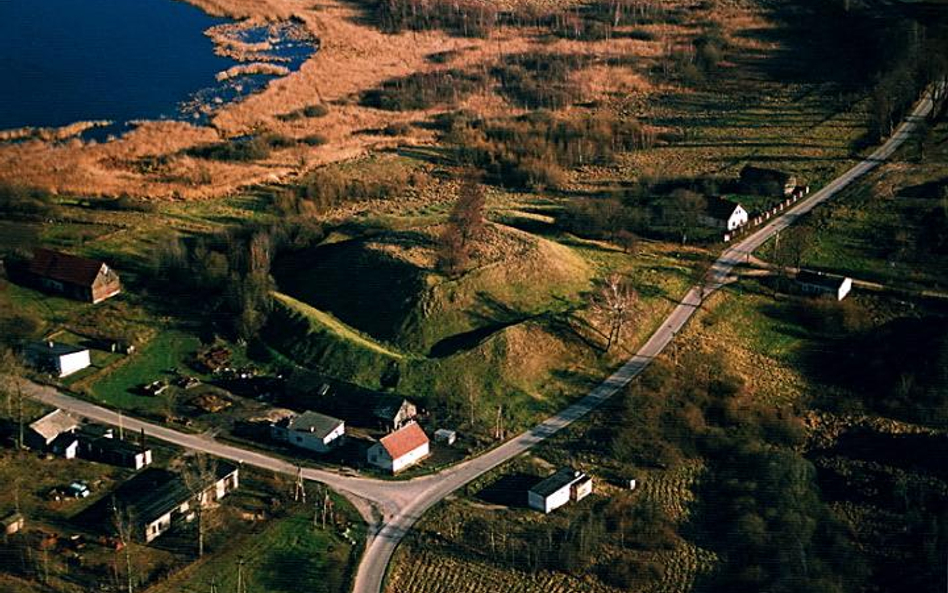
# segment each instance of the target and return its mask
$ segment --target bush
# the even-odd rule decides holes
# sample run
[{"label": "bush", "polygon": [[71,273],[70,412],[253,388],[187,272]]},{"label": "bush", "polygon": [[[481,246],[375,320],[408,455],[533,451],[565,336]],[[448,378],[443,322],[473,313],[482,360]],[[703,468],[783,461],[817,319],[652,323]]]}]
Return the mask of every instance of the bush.
[{"label": "bush", "polygon": [[0,215],[5,218],[24,220],[36,220],[54,216],[59,209],[55,203],[52,194],[44,190],[4,182],[0,182]]},{"label": "bush", "polygon": [[492,70],[492,75],[501,83],[501,92],[513,101],[527,108],[538,109],[561,109],[579,100],[582,96],[582,88],[569,79],[572,73],[589,65],[592,59],[587,56],[572,54],[568,55],[548,53],[529,53],[508,56]]},{"label": "bush", "polygon": [[324,117],[329,113],[329,109],[323,104],[317,104],[315,105],[311,105],[303,108],[302,113],[305,117],[309,118],[313,118]]},{"label": "bush", "polygon": [[412,127],[411,125],[405,122],[395,122],[387,125],[383,130],[383,134],[387,136],[405,136],[411,133]]},{"label": "bush", "polygon": [[458,69],[450,69],[413,74],[407,77],[386,81],[381,88],[364,93],[361,102],[365,106],[392,111],[403,111],[427,109],[440,104],[454,104],[470,95],[483,86],[487,80],[479,74],[468,73]]},{"label": "bush", "polygon": [[327,139],[322,135],[318,134],[314,134],[305,137],[301,139],[302,143],[308,146],[321,146],[327,143]]},{"label": "bush", "polygon": [[613,587],[625,590],[638,590],[658,581],[664,576],[664,567],[658,562],[640,559],[627,554],[620,557],[606,564],[598,566],[598,577],[605,583]]},{"label": "bush", "polygon": [[621,120],[609,114],[599,113],[570,118],[558,118],[547,112],[538,112],[513,120],[487,121],[460,114],[442,120],[442,125],[447,128],[443,138],[445,143],[456,146],[456,156],[461,163],[485,172],[489,181],[510,187],[539,189],[561,187],[566,179],[565,169],[588,164],[607,164],[613,162],[616,150],[627,150],[651,145],[652,136],[634,120]]},{"label": "bush", "polygon": [[265,159],[269,156],[269,147],[267,143],[257,138],[252,139],[228,141],[195,147],[186,151],[189,156],[210,160],[247,162]]}]

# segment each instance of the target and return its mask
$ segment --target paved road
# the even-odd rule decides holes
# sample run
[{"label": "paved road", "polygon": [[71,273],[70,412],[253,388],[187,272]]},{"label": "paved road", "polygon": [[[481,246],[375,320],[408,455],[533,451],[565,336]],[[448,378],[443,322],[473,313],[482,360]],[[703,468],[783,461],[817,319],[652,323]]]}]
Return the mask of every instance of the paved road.
[{"label": "paved road", "polygon": [[[325,483],[353,501],[370,526],[370,537],[354,583],[354,593],[380,593],[390,559],[399,542],[424,512],[462,486],[543,441],[587,414],[623,388],[646,368],[663,350],[695,312],[702,299],[726,283],[734,267],[742,263],[762,244],[818,205],[832,197],[883,162],[902,145],[932,108],[931,98],[925,97],[889,140],[866,159],[811,196],[724,252],[712,267],[707,285],[693,287],[641,349],[619,369],[582,399],[529,430],[485,454],[432,475],[399,482],[340,475],[332,472],[310,468],[303,468],[304,478]],[[53,389],[32,384],[27,386],[28,395],[38,400],[101,423],[123,426],[130,431],[145,430],[149,436],[186,448],[205,452],[223,458],[295,476],[299,468],[284,460],[219,442],[207,436],[183,433],[169,428],[149,423],[58,393]]]}]

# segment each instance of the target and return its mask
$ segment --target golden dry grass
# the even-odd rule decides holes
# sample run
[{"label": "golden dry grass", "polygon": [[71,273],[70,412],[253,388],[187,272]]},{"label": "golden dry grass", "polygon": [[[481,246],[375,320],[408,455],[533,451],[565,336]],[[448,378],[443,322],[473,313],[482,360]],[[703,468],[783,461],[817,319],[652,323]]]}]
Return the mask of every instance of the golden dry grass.
[{"label": "golden dry grass", "polygon": [[[640,65],[617,68],[597,68],[577,75],[592,100],[611,93],[646,98],[653,90],[645,74],[651,63],[662,52],[662,42],[624,38],[597,42],[562,40],[541,42],[533,29],[500,28],[488,39],[459,39],[440,31],[385,34],[368,22],[361,6],[341,0],[325,0],[304,6],[290,0],[191,0],[211,14],[262,21],[297,17],[321,42],[320,50],[296,72],[271,82],[266,89],[239,102],[224,106],[212,116],[211,126],[199,127],[177,122],[151,122],[115,141],[101,144],[72,141],[60,145],[39,141],[0,146],[0,180],[21,182],[65,193],[115,195],[123,193],[152,197],[204,198],[225,195],[243,186],[289,178],[321,164],[348,159],[398,142],[431,143],[431,132],[419,131],[406,138],[387,138],[371,133],[391,123],[424,121],[445,108],[394,114],[358,105],[359,95],[390,79],[443,67],[430,62],[429,56],[449,50],[458,52],[450,66],[463,68],[493,63],[499,56],[539,49],[555,53],[631,56],[641,58]],[[320,147],[301,145],[276,151],[262,162],[237,166],[211,161],[195,163],[176,155],[193,146],[251,132],[261,128],[296,139],[318,134],[328,141]],[[471,96],[464,105],[488,116],[514,113],[509,104],[493,92]],[[276,117],[314,104],[331,104],[330,114],[323,118],[281,121]],[[169,155],[165,173],[139,171],[131,161],[143,155]],[[695,33],[693,26],[663,27],[656,31],[660,37],[682,40]],[[751,8],[726,9],[722,14],[745,14]],[[564,4],[525,0],[540,7]]]}]

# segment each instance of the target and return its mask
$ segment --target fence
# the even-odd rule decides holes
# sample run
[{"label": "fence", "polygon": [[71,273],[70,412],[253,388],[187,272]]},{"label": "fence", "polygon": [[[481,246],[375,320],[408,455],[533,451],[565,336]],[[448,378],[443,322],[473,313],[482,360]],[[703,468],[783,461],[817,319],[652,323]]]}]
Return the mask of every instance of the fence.
[{"label": "fence", "polygon": [[811,192],[809,185],[797,188],[784,200],[773,206],[768,210],[750,220],[745,224],[733,230],[723,233],[723,242],[727,243],[733,240],[741,238],[750,233],[754,229],[774,217],[779,213],[790,207]]}]

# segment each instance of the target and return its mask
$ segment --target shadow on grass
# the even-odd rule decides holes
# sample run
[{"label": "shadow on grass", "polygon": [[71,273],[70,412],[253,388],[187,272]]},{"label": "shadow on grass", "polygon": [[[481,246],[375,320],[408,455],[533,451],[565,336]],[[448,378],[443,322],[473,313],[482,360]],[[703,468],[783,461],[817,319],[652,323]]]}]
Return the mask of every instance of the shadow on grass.
[{"label": "shadow on grass", "polygon": [[476,494],[476,498],[486,503],[514,508],[527,508],[528,494],[529,489],[539,483],[543,479],[536,476],[520,472],[504,475],[504,476],[482,489]]}]

